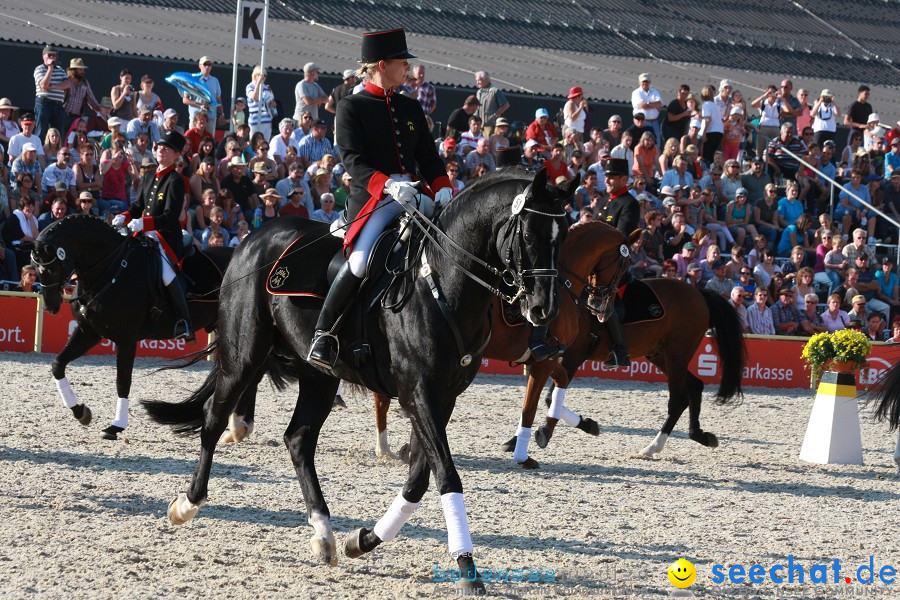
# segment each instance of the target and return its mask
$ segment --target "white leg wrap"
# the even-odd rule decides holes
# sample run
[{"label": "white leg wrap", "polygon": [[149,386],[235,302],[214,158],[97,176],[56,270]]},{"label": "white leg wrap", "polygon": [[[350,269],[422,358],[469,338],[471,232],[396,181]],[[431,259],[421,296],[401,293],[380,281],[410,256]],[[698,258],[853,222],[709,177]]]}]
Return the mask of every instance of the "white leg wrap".
[{"label": "white leg wrap", "polygon": [[464,500],[462,493],[447,493],[440,496],[448,532],[448,549],[452,557],[466,553],[473,554],[473,546],[468,525]]},{"label": "white leg wrap", "polygon": [[395,538],[401,528],[409,519],[422,503],[412,503],[403,498],[402,493],[398,493],[394,500],[384,515],[379,520],[374,527],[373,532],[383,541],[389,541]]},{"label": "white leg wrap", "polygon": [[111,424],[123,428],[127,428],[129,417],[129,398],[118,398],[115,418]]},{"label": "white leg wrap", "polygon": [[658,432],[653,442],[645,448],[641,450],[641,454],[648,457],[661,452],[669,436],[662,432]]},{"label": "white leg wrap", "polygon": [[343,385],[343,381],[342,379],[339,383],[339,385],[336,392],[336,395],[341,395]]},{"label": "white leg wrap", "polygon": [[573,427],[579,424],[581,417],[569,409],[564,405],[564,400],[568,389],[555,387],[551,394],[551,405],[548,411],[548,417],[557,419],[568,425]]},{"label": "white leg wrap", "polygon": [[74,407],[79,403],[76,396],[66,376],[61,379],[56,380],[56,385],[62,400],[65,407],[70,409]]},{"label": "white leg wrap", "polygon": [[513,457],[517,463],[524,463],[528,458],[528,445],[530,440],[532,429],[523,427],[520,423],[516,433],[516,443]]},{"label": "white leg wrap", "polygon": [[387,431],[386,430],[377,433],[376,450],[376,455],[380,457],[385,456],[392,456],[388,439]]},{"label": "white leg wrap", "polygon": [[328,517],[320,513],[311,513],[308,518],[308,522],[314,529],[315,533],[314,538],[326,540],[335,540],[332,526]]},{"label": "white leg wrap", "polygon": [[178,496],[175,502],[175,511],[178,517],[185,522],[192,520],[198,512],[200,507],[205,503],[205,500],[197,504],[190,502],[185,493],[181,492]]}]

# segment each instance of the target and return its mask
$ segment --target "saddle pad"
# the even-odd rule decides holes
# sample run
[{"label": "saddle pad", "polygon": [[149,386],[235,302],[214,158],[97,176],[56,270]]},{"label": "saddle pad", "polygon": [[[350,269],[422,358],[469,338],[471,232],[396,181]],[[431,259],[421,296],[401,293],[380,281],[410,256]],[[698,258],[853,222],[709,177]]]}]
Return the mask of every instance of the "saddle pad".
[{"label": "saddle pad", "polygon": [[270,294],[305,297],[323,300],[328,293],[327,266],[334,255],[340,250],[342,241],[330,236],[321,238],[318,230],[313,229],[300,235],[287,246],[271,269],[266,280],[266,289]]},{"label": "saddle pad", "polygon": [[640,280],[633,280],[624,287],[624,292],[620,289],[625,309],[624,314],[623,324],[651,321],[660,319],[664,317],[665,311],[655,291],[647,284]]}]

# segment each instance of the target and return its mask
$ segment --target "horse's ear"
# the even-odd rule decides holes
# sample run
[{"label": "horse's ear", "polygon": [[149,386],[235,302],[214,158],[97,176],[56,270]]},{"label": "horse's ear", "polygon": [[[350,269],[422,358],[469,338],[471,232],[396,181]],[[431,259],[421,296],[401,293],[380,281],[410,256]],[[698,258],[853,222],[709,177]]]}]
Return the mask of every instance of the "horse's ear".
[{"label": "horse's ear", "polygon": [[629,246],[633,245],[640,237],[644,231],[639,228],[631,232],[631,234],[627,237],[626,244]]},{"label": "horse's ear", "polygon": [[532,186],[532,195],[534,194],[534,190],[538,189],[542,190],[546,188],[547,182],[547,171],[546,166],[542,166],[535,174]]},{"label": "horse's ear", "polygon": [[559,186],[564,195],[566,199],[573,197],[579,185],[581,180],[580,173],[576,173],[572,180],[568,182],[565,186]]}]

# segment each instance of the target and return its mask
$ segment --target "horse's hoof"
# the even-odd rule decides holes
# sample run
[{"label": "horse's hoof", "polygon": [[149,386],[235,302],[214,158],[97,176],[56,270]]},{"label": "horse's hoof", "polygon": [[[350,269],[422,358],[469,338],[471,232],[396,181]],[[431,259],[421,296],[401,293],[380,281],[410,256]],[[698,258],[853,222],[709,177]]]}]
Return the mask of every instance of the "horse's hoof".
[{"label": "horse's hoof", "polygon": [[473,582],[465,579],[460,579],[456,585],[458,596],[485,596],[486,594],[485,586],[479,576]]},{"label": "horse's hoof", "polygon": [[401,462],[405,464],[410,464],[411,460],[411,456],[409,444],[405,443],[400,449],[398,455]]},{"label": "horse's hoof", "polygon": [[521,468],[529,470],[534,469],[539,469],[539,463],[529,456],[524,462],[519,462],[518,464]]},{"label": "horse's hoof", "polygon": [[718,437],[711,433],[706,433],[707,439],[705,445],[711,448],[717,448],[719,445]]},{"label": "horse's hoof", "polygon": [[363,548],[363,536],[370,532],[370,530],[363,528],[359,528],[348,536],[345,541],[344,548],[345,555],[349,558],[358,558],[367,552]]},{"label": "horse's hoof", "polygon": [[333,539],[329,540],[318,538],[312,538],[310,541],[310,546],[314,555],[323,563],[329,566],[336,566],[338,562],[336,543]]},{"label": "horse's hoof", "polygon": [[508,452],[514,452],[517,441],[517,437],[515,436],[506,442],[501,446],[502,450]]},{"label": "horse's hoof", "polygon": [[588,418],[582,417],[576,428],[590,435],[598,436],[600,432],[599,424],[595,420]]},{"label": "horse's hoof", "polygon": [[552,436],[552,432],[545,426],[541,426],[537,428],[534,434],[534,439],[538,447],[543,449],[547,447]]},{"label": "horse's hoof", "polygon": [[169,505],[167,513],[170,522],[174,525],[181,525],[185,524],[193,519],[199,510],[203,503],[194,504],[189,501],[185,493],[180,493],[176,499]]},{"label": "horse's hoof", "polygon": [[72,408],[73,415],[80,424],[84,426],[88,426],[92,420],[92,413],[88,406],[82,404],[78,404]]},{"label": "horse's hoof", "polygon": [[647,459],[652,459],[654,455],[659,452],[651,446],[647,446],[640,451],[637,455],[638,458]]},{"label": "horse's hoof", "polygon": [[118,434],[124,431],[124,428],[113,425],[110,426],[101,431],[101,438],[108,440],[118,440]]},{"label": "horse's hoof", "polygon": [[338,409],[347,408],[347,405],[340,394],[337,394],[334,398],[333,404],[333,408]]}]

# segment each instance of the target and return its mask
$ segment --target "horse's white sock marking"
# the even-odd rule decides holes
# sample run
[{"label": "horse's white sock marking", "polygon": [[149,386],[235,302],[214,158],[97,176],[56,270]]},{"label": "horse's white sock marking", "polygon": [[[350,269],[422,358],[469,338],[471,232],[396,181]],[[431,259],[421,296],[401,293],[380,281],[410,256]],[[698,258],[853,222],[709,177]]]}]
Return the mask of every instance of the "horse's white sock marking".
[{"label": "horse's white sock marking", "polygon": [[528,457],[528,446],[530,439],[532,430],[529,426],[528,428],[522,426],[520,421],[516,434],[516,443],[513,457],[518,464],[526,461]]},{"label": "horse's white sock marking", "polygon": [[651,456],[662,451],[669,435],[659,431],[651,444],[641,450],[641,454],[647,456]]},{"label": "horse's white sock marking", "polygon": [[377,433],[376,454],[379,456],[388,456],[391,454],[390,447],[386,430]]},{"label": "horse's white sock marking", "polygon": [[383,541],[389,541],[395,538],[399,531],[421,504],[421,502],[412,503],[403,498],[401,491],[396,497],[386,512],[376,524],[373,530],[376,535]]},{"label": "horse's white sock marking", "polygon": [[122,428],[127,428],[129,417],[129,398],[118,398],[115,418],[111,424]]},{"label": "horse's white sock marking", "polygon": [[474,551],[468,525],[464,500],[462,493],[452,492],[441,495],[441,500],[448,532],[448,549],[452,557],[467,553],[470,554]]},{"label": "horse's white sock marking", "polygon": [[569,409],[564,405],[564,400],[568,389],[555,387],[551,394],[551,405],[548,411],[548,417],[557,419],[570,426],[575,426],[579,424],[581,417]]},{"label": "horse's white sock marking", "polygon": [[308,522],[314,529],[315,533],[314,538],[330,541],[334,540],[334,535],[329,517],[321,513],[313,512],[308,516]]},{"label": "horse's white sock marking", "polygon": [[76,396],[67,377],[63,377],[63,378],[56,380],[56,385],[62,400],[65,407],[70,409],[74,407],[79,403]]}]

